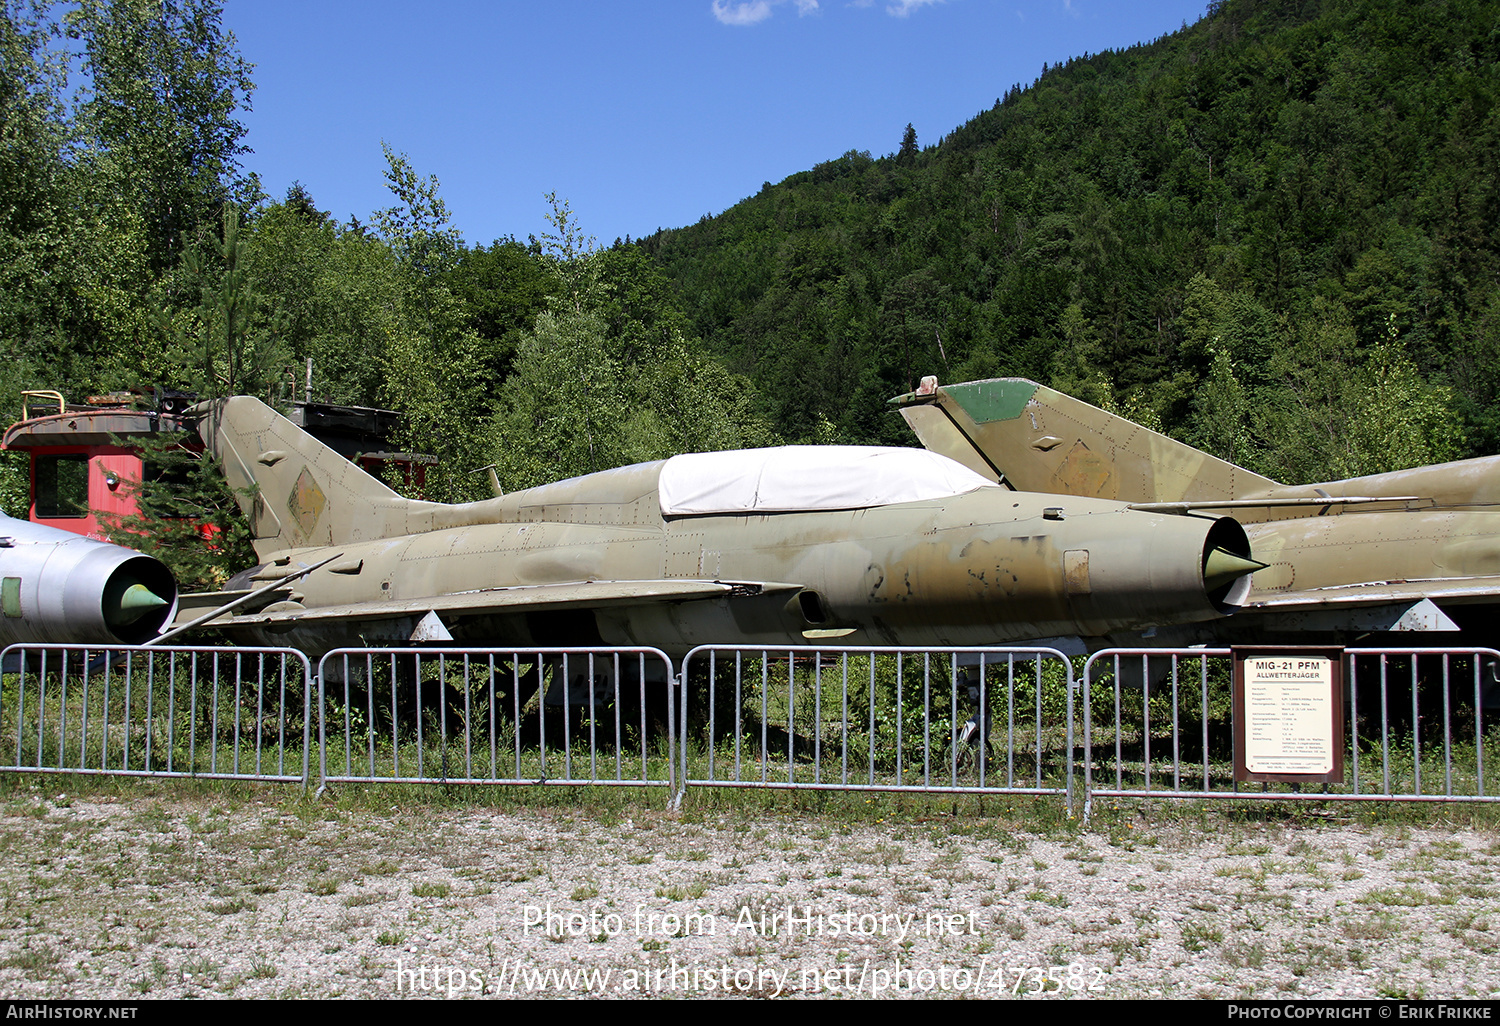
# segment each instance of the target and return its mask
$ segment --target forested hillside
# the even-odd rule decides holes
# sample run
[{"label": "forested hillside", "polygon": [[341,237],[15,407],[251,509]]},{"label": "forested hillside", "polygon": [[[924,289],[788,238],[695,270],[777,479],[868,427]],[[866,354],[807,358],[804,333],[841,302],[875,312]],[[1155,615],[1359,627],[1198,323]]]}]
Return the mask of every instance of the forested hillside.
[{"label": "forested hillside", "polygon": [[771,186],[720,216],[640,242],[674,281],[697,334],[758,385],[789,438],[906,441],[901,421],[884,412],[885,401],[931,372],[946,381],[1021,374],[1121,410],[1277,478],[1308,480],[1500,450],[1500,258],[1500,114],[1500,8],[1481,0],[1224,0],[1195,25],[1145,46],[1081,57],[1045,71],[1030,88],[1011,87],[991,108],[924,149],[909,128],[898,152],[879,159],[853,151]]}]

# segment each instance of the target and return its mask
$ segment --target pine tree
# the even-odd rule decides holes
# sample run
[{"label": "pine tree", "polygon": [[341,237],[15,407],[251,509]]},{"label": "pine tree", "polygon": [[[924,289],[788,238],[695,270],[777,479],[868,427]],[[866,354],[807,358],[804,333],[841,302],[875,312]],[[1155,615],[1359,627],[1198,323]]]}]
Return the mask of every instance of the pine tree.
[{"label": "pine tree", "polygon": [[900,148],[897,154],[897,164],[908,165],[914,161],[918,153],[917,135],[912,124],[908,123],[904,131]]}]

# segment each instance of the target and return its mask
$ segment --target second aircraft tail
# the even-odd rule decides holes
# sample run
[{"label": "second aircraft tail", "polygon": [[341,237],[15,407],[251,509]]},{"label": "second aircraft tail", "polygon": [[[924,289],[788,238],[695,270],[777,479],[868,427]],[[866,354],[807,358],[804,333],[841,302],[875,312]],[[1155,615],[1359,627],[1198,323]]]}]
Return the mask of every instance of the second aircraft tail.
[{"label": "second aircraft tail", "polygon": [[944,386],[927,377],[918,391],[892,400],[925,447],[955,459],[986,476],[1020,490],[1078,495],[1141,503],[1225,501],[1259,496],[1279,488],[1278,483],[1057,391],[1024,379],[995,379]]}]

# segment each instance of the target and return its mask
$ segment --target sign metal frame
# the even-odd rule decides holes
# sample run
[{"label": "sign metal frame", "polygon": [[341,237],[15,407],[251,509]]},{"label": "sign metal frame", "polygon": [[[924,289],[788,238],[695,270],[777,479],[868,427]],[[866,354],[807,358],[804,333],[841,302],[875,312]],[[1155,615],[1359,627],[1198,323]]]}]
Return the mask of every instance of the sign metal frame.
[{"label": "sign metal frame", "polygon": [[[1344,664],[1344,648],[1327,646],[1233,646],[1234,779],[1245,782],[1340,783],[1345,781]],[[1327,768],[1302,773],[1284,769],[1253,769],[1252,765],[1314,763]]]}]

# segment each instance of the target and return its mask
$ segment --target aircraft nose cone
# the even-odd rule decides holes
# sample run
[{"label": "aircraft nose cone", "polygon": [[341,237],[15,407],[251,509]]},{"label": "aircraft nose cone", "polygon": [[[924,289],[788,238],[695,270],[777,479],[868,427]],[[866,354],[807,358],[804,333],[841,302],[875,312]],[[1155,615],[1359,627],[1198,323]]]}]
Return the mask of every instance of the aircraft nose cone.
[{"label": "aircraft nose cone", "polygon": [[1204,561],[1203,572],[1204,582],[1207,590],[1212,591],[1227,584],[1244,575],[1265,568],[1267,564],[1235,554],[1221,547],[1215,547],[1209,553]]},{"label": "aircraft nose cone", "polygon": [[111,583],[103,597],[103,611],[106,623],[112,628],[128,626],[152,610],[169,605],[168,601],[150,590],[146,585],[128,579]]}]

